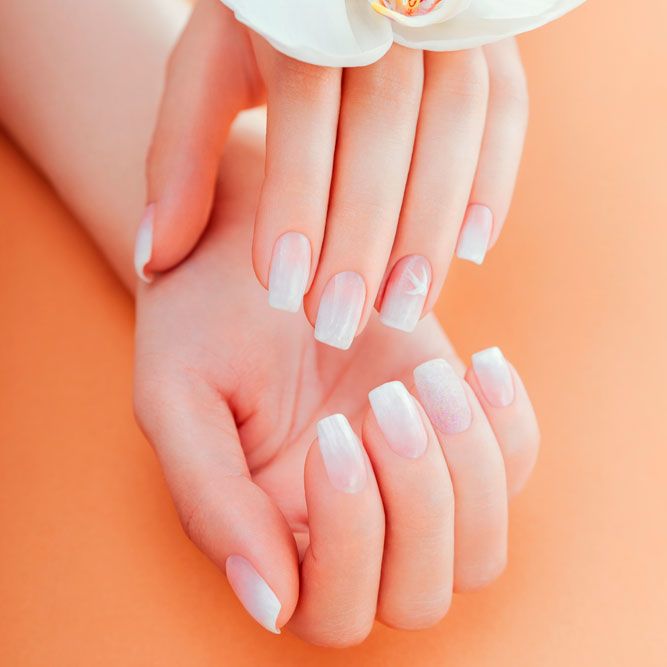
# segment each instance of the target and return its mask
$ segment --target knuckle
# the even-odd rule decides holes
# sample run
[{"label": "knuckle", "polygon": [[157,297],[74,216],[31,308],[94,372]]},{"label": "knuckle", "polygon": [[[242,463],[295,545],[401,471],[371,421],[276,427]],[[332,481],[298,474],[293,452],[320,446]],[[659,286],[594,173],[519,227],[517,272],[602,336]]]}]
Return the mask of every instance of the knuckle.
[{"label": "knuckle", "polygon": [[372,627],[372,620],[361,622],[351,613],[344,619],[337,619],[319,627],[308,636],[309,641],[317,645],[333,648],[347,648],[359,645],[367,638],[371,631]]},{"label": "knuckle", "polygon": [[480,50],[474,49],[458,54],[455,62],[449,67],[445,68],[437,77],[437,84],[441,95],[445,96],[448,101],[454,99],[470,107],[486,107],[489,91],[489,74],[486,62]]},{"label": "knuckle", "polygon": [[513,114],[519,114],[527,116],[529,107],[529,96],[525,74],[521,68],[517,67],[509,71],[503,71],[493,75],[490,84],[490,93],[495,104],[511,110]]},{"label": "knuckle", "polygon": [[270,91],[283,96],[287,96],[292,99],[301,99],[305,98],[310,102],[329,102],[332,98],[337,99],[340,87],[340,70],[336,68],[318,66],[298,61],[291,58],[285,58],[281,67],[274,68],[269,84]]},{"label": "knuckle", "polygon": [[447,614],[451,605],[451,586],[446,590],[438,590],[411,596],[408,602],[400,605],[387,603],[381,603],[378,615],[379,620],[384,624],[390,627],[401,630],[420,630],[429,628],[440,622]]}]

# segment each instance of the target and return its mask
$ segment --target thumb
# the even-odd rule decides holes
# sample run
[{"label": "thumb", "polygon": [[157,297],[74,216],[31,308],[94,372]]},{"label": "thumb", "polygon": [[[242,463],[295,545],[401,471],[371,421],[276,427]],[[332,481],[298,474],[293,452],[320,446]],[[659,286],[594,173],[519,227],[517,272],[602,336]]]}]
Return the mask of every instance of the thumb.
[{"label": "thumb", "polygon": [[218,391],[206,384],[193,386],[142,372],[139,364],[135,389],[135,411],[140,425],[155,448],[184,529],[188,536],[220,569],[225,570],[231,587],[249,614],[268,631],[277,633],[291,616],[297,603],[299,588],[299,570],[296,546],[291,530],[277,505],[250,477],[232,413]]},{"label": "thumb", "polygon": [[165,271],[175,266],[191,252],[206,226],[212,205],[221,154],[231,125],[238,112],[258,102],[258,95],[254,73],[254,61],[247,34],[219,0],[200,0],[194,9],[188,24],[174,50],[167,67],[165,88],[147,161],[147,206],[137,233],[135,252],[135,268],[140,278],[149,282],[155,272]]}]

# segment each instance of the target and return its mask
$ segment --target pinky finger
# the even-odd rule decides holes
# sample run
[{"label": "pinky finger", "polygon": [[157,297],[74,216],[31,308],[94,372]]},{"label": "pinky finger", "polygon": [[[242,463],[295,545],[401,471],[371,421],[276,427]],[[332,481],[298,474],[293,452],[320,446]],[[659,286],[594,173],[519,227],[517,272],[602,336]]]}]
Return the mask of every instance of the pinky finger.
[{"label": "pinky finger", "polygon": [[518,49],[514,38],[484,48],[489,74],[489,99],[486,125],[476,174],[471,193],[470,200],[457,245],[457,256],[478,264],[482,263],[489,248],[495,244],[503,227],[510,205],[522,154],[528,118],[528,99],[525,76]]},{"label": "pinky finger", "polygon": [[516,495],[524,486],[533,470],[538,454],[540,435],[535,413],[521,378],[516,371],[507,361],[498,347],[492,347],[476,353],[472,356],[472,367],[467,371],[466,380],[476,395],[485,413],[498,441],[505,464],[508,492],[510,497]]}]

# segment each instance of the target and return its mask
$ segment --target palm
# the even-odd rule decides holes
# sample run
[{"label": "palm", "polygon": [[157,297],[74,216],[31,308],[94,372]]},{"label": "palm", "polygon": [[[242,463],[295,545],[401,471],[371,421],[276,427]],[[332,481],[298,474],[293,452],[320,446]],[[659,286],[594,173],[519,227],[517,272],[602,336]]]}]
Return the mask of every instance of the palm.
[{"label": "palm", "polygon": [[[217,203],[206,235],[191,258],[138,296],[138,358],[158,359],[159,375],[181,383],[183,377],[217,390],[217,395],[226,398],[237,426],[247,463],[255,481],[276,501],[296,535],[306,532],[307,525],[303,483],[303,469],[306,452],[315,435],[315,422],[328,414],[342,412],[359,425],[367,406],[367,393],[371,388],[391,379],[407,379],[410,370],[428,358],[453,355],[449,343],[433,317],[426,318],[417,332],[409,336],[387,328],[373,320],[348,353],[315,342],[311,326],[304,318],[276,311],[268,307],[266,293],[251,273],[250,248],[256,198],[262,175],[262,156],[252,138],[233,141],[223,162]],[[212,406],[201,404],[201,419],[207,419]]]}]

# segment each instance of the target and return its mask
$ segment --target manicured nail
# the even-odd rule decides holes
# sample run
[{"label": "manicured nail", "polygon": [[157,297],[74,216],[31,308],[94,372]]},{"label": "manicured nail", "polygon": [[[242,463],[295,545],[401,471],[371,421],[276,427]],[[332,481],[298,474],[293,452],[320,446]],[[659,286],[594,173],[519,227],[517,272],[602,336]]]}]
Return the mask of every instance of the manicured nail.
[{"label": "manicured nail", "polygon": [[335,414],[319,421],[317,427],[319,446],[327,473],[331,483],[335,488],[346,493],[356,493],[362,490],[366,482],[366,467],[361,445],[345,416],[341,414]]},{"label": "manicured nail", "polygon": [[483,262],[490,242],[493,220],[493,213],[488,207],[478,204],[473,204],[468,207],[459,239],[456,254],[461,259],[468,260],[480,266]]},{"label": "manicured nail", "polygon": [[418,393],[422,404],[433,424],[441,433],[448,434],[461,433],[470,427],[472,419],[472,414],[463,385],[461,380],[449,363],[443,359],[435,359],[418,366],[414,371],[414,377]]},{"label": "manicured nail", "polygon": [[315,336],[316,340],[334,347],[345,350],[351,346],[359,324],[365,300],[366,287],[363,279],[358,273],[349,271],[338,273],[330,279],[322,295],[317,316],[315,328]]},{"label": "manicured nail", "polygon": [[260,624],[266,629],[275,634],[280,634],[280,630],[276,626],[277,617],[281,609],[281,604],[273,591],[248,560],[242,556],[233,554],[226,559],[226,575],[233,590],[248,613]]},{"label": "manicured nail", "polygon": [[152,256],[153,230],[154,204],[149,204],[145,210],[144,215],[138,227],[135,241],[134,260],[135,271],[140,279],[147,283],[152,282],[152,276],[146,273],[145,268]]},{"label": "manicured nail", "polygon": [[297,232],[287,232],[276,241],[273,252],[269,278],[269,305],[276,309],[291,312],[296,312],[300,309],[306,289],[310,272],[311,254],[310,242],[306,236]]},{"label": "manicured nail", "polygon": [[380,311],[380,320],[387,326],[407,332],[412,332],[415,328],[420,319],[429,289],[431,280],[431,270],[430,265],[426,258],[418,255],[414,255],[401,259],[393,269],[387,283]]},{"label": "manicured nail", "polygon": [[416,459],[423,454],[427,446],[427,435],[414,399],[401,382],[393,381],[382,385],[372,390],[369,394],[370,403],[375,417],[387,443],[394,452],[406,458]]},{"label": "manicured nail", "polygon": [[495,407],[507,407],[514,401],[514,385],[509,366],[501,350],[497,347],[491,347],[472,355],[472,366],[485,398]]}]

